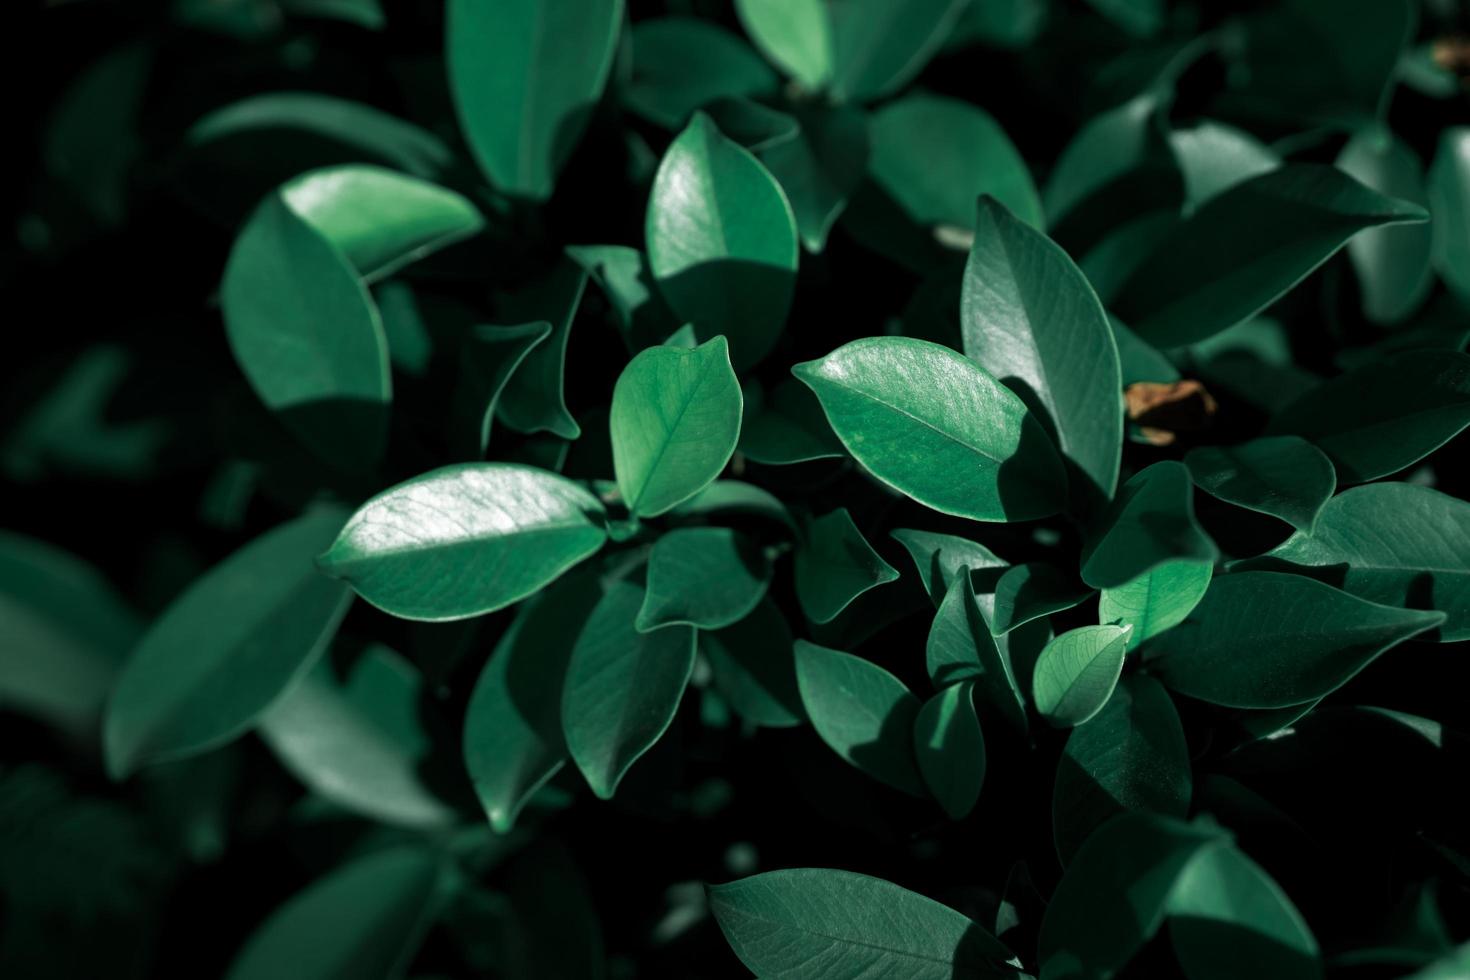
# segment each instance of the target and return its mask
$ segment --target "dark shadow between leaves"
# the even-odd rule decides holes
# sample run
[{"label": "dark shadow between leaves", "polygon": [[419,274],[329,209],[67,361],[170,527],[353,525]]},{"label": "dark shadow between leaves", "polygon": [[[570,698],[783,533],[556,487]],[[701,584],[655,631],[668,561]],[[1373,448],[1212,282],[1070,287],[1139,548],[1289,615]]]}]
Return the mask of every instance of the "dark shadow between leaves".
[{"label": "dark shadow between leaves", "polygon": [[275,410],[276,414],[285,426],[321,460],[345,475],[360,476],[371,474],[381,463],[387,449],[390,414],[390,403],[359,399],[337,398],[303,403]]},{"label": "dark shadow between leaves", "polygon": [[1073,511],[1084,518],[1100,512],[1108,503],[1108,496],[1092,477],[1062,451],[1057,425],[1037,392],[1023,379],[1013,376],[1002,379],[1002,383],[1020,398],[1050,440],[1064,468]]},{"label": "dark shadow between leaves", "polygon": [[759,362],[774,346],[785,324],[794,292],[795,277],[790,269],[744,260],[724,259],[700,263],[661,281],[659,290],[671,307],[684,319],[694,324],[698,341],[704,342],[717,335],[725,335],[729,341],[731,361],[738,371]]},{"label": "dark shadow between leaves", "polygon": [[1068,497],[1067,472],[1054,443],[1036,417],[1030,415],[1022,426],[1019,442],[1013,454],[1000,465],[997,474],[997,490],[1002,510],[1009,520],[1027,520],[1050,516],[1065,508]]}]

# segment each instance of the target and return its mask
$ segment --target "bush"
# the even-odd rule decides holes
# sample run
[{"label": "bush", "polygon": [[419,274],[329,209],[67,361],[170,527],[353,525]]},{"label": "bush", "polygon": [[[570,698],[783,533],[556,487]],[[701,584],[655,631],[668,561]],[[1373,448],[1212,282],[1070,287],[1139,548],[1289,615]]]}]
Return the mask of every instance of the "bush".
[{"label": "bush", "polygon": [[13,531],[0,536],[0,973],[12,977],[970,978],[1470,976],[1470,818],[1465,801],[1470,572],[1470,128],[1465,127],[1470,13],[1448,0],[735,0],[400,0],[80,2],[49,5],[28,42],[40,62],[14,89],[31,154],[3,267],[12,312],[0,449]]}]

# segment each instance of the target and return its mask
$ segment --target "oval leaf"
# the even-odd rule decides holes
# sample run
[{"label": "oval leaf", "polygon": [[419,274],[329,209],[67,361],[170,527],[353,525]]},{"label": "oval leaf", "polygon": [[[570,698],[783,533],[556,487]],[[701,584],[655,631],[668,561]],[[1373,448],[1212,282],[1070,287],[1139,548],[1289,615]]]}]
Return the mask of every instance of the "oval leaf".
[{"label": "oval leaf", "polygon": [[648,559],[647,588],[635,625],[641,633],[673,624],[687,625],[715,631],[744,619],[764,597],[772,574],[771,563],[760,547],[746,537],[725,527],[678,528],[662,536],[654,545]]},{"label": "oval leaf", "polygon": [[937,606],[944,600],[954,579],[962,569],[968,568],[972,571],[1004,570],[1009,564],[982,545],[959,536],[902,528],[891,531],[890,536],[904,546],[912,558],[924,587]]},{"label": "oval leaf", "polygon": [[1103,623],[1129,626],[1134,629],[1130,639],[1134,647],[1182,622],[1205,594],[1213,575],[1213,566],[1208,562],[1171,561],[1157,566],[1134,580],[1116,588],[1102,590],[1099,599],[1099,620]]},{"label": "oval leaf", "polygon": [[1166,562],[1183,560],[1213,563],[1219,551],[1194,519],[1193,488],[1188,469],[1180,462],[1166,461],[1149,466],[1127,482],[1100,523],[1100,531],[1084,546],[1081,573],[1084,582],[1096,588],[1114,588],[1122,586]]},{"label": "oval leaf", "polygon": [[1301,531],[1310,532],[1321,509],[1336,490],[1336,473],[1330,460],[1312,444],[1296,436],[1263,437],[1234,447],[1199,447],[1186,454],[1184,461],[1195,484],[1217,498],[1244,508],[1280,518]]},{"label": "oval leaf", "polygon": [[[1396,323],[1412,313],[1427,295],[1434,278],[1430,260],[1435,224],[1401,225],[1366,230],[1354,236],[1348,243],[1348,254],[1357,273],[1365,315],[1379,323]],[[1370,126],[1354,135],[1340,153],[1335,164],[1349,175],[1382,194],[1423,206],[1429,204],[1423,166],[1413,149],[1385,129]]]},{"label": "oval leaf", "polygon": [[993,615],[994,596],[986,595],[984,604],[975,594],[968,570],[962,567],[951,583],[948,592],[934,618],[926,641],[926,667],[931,681],[940,688],[964,681],[975,681],[976,693],[1020,731],[1027,730],[1025,704],[1011,658],[1011,644],[1018,637],[1023,645],[1034,640],[1019,632],[993,636],[987,618],[987,610]]},{"label": "oval leaf", "polygon": [[1063,633],[1047,644],[1036,661],[1032,686],[1033,696],[1038,712],[1058,728],[1081,725],[1102,710],[1112,694],[1120,676],[1131,631],[1129,626],[1085,626]]},{"label": "oval leaf", "polygon": [[982,788],[986,766],[985,744],[973,699],[974,682],[967,681],[947,687],[923,705],[915,719],[914,744],[918,767],[926,785],[951,819],[960,821],[973,809]]},{"label": "oval leaf", "polygon": [[815,623],[829,623],[858,597],[869,590],[897,579],[900,574],[877,554],[856,526],[846,508],[840,508],[810,522],[793,558],[795,586],[798,600],[806,617]]},{"label": "oval leaf", "polygon": [[623,101],[635,112],[654,123],[671,129],[682,127],[694,111],[718,99],[764,94],[776,90],[778,77],[744,41],[712,22],[692,17],[667,17],[637,22],[631,32],[633,71],[631,80],[623,87]]}]

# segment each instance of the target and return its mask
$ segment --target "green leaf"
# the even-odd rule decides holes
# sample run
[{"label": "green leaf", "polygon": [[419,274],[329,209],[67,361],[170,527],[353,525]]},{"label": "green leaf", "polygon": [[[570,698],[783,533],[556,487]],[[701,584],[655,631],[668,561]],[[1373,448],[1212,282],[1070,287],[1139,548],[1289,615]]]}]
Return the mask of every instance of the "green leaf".
[{"label": "green leaf", "polygon": [[993,0],[989,3],[972,3],[965,7],[948,44],[947,51],[976,43],[988,46],[1012,49],[1024,47],[1034,41],[1044,27],[1048,17],[1050,0]]},{"label": "green leaf", "polygon": [[552,334],[552,324],[540,321],[513,326],[474,325],[463,339],[459,358],[460,376],[454,395],[458,442],[466,456],[476,459],[482,458],[488,449],[491,430],[500,396],[509,380],[531,352]]},{"label": "green leaf", "polygon": [[1082,725],[1102,710],[1112,694],[1120,676],[1132,626],[1099,625],[1079,627],[1058,636],[1044,647],[1035,664],[1032,688],[1037,712],[1058,728]]},{"label": "green leaf", "polygon": [[282,904],[250,937],[226,973],[227,980],[268,980],[285,976],[316,980],[352,976],[366,980],[387,979],[406,967],[428,929],[440,872],[440,858],[422,846],[404,845],[356,858],[317,880]]},{"label": "green leaf", "polygon": [[683,126],[696,109],[720,98],[766,94],[775,90],[779,80],[764,61],[740,38],[709,21],[696,18],[675,16],[637,22],[631,30],[633,73],[621,96],[632,111],[657,124],[673,130]]},{"label": "green leaf", "polygon": [[1215,846],[1201,849],[1183,870],[1168,901],[1169,931],[1174,950],[1187,980],[1226,980],[1249,976],[1277,978],[1281,980],[1320,980],[1324,973],[1319,949],[1310,928],[1279,885],[1263,870],[1234,846]]},{"label": "green leaf", "polygon": [[941,226],[968,230],[976,228],[976,198],[985,194],[994,197],[1026,224],[1039,229],[1043,224],[1041,201],[1026,164],[1002,128],[989,114],[968,102],[918,92],[890,102],[872,116],[869,127],[872,150],[869,173],[879,188],[897,203],[914,223],[929,230]]},{"label": "green leaf", "polygon": [[913,735],[920,704],[913,694],[894,675],[866,659],[799,640],[795,644],[796,674],[805,713],[824,742],[850,764],[891,787],[921,798],[927,795],[915,760]]},{"label": "green leaf", "polygon": [[386,449],[391,385],[386,340],[377,307],[347,257],[292,210],[279,193],[273,193],[258,207],[234,243],[224,273],[220,297],[231,351],[258,396],[306,446],[329,463],[356,473],[374,468]]},{"label": "green leaf", "polygon": [[963,0],[913,0],[899,5],[887,0],[826,0],[830,35],[832,76],[828,89],[838,101],[870,101],[897,90],[918,74],[943,43],[966,4]]},{"label": "green leaf", "polygon": [[659,538],[649,553],[646,594],[635,625],[643,633],[676,623],[713,631],[733,624],[747,616],[764,597],[773,571],[769,560],[761,548],[745,536],[727,528],[701,527],[674,530]]},{"label": "green leaf", "polygon": [[1147,37],[1158,33],[1164,22],[1164,0],[1087,0],[1092,7],[1128,34],[1137,37]]},{"label": "green leaf", "polygon": [[830,230],[862,182],[867,171],[870,143],[868,120],[863,112],[851,106],[794,106],[800,126],[797,138],[778,142],[758,151],[761,160],[780,184],[791,206],[803,245],[809,252],[818,253],[823,250]]},{"label": "green leaf", "polygon": [[1326,502],[1313,532],[1299,532],[1263,557],[1244,563],[1246,568],[1280,569],[1310,576],[1359,597],[1385,605],[1438,610],[1448,615],[1436,638],[1446,642],[1470,639],[1470,504],[1430,488],[1401,483],[1376,483],[1349,490]]},{"label": "green leaf", "polygon": [[644,254],[636,248],[614,245],[567,246],[566,253],[571,260],[584,269],[605,295],[629,351],[635,353],[655,344],[675,326],[672,312],[668,310],[656,288]]},{"label": "green leaf", "polygon": [[882,482],[943,513],[985,521],[1024,520],[1055,514],[1065,497],[1065,473],[1044,431],[1019,398],[962,355],[934,343],[902,337],[875,337],[852,341],[823,358],[794,366],[792,372],[816,393],[832,427],[849,452]]},{"label": "green leaf", "polygon": [[1190,450],[1184,461],[1195,484],[1216,498],[1250,510],[1278,517],[1301,531],[1310,532],[1321,510],[1336,490],[1336,475],[1331,462],[1322,452],[1306,440],[1293,436],[1277,436],[1258,439],[1232,447],[1205,446]]},{"label": "green leaf", "polygon": [[1140,206],[1178,205],[1182,192],[1177,165],[1165,139],[1159,116],[1164,107],[1159,93],[1147,91],[1086,121],[1062,151],[1045,186],[1044,201],[1046,213],[1053,224],[1064,228],[1082,225],[1091,230],[1090,239],[1097,238],[1099,224],[1115,224],[1124,217],[1108,198],[1121,198],[1127,205],[1129,217],[1135,217]]},{"label": "green leaf", "polygon": [[562,724],[569,753],[598,798],[610,799],[631,766],[659,740],[673,720],[695,662],[696,630],[678,624],[644,634],[634,628],[634,620],[644,602],[644,589],[630,582],[620,581],[610,585],[588,619],[575,644],[568,666],[561,708]]},{"label": "green leaf", "polygon": [[846,508],[838,509],[810,521],[794,555],[794,573],[796,593],[803,612],[814,623],[830,622],[859,596],[869,590],[897,579],[899,575],[871,546],[856,526]]},{"label": "green leaf", "polygon": [[700,633],[700,646],[709,661],[716,687],[735,711],[752,724],[769,727],[788,727],[800,724],[805,717],[796,678],[792,638],[788,624],[776,604],[767,596],[758,603],[751,614],[725,629]]},{"label": "green leaf", "polygon": [[806,88],[814,90],[826,87],[832,71],[832,50],[826,6],[823,0],[736,0],[735,7],[741,23],[755,44],[767,58]]},{"label": "green leaf", "polygon": [[1102,623],[1132,626],[1131,641],[1135,647],[1182,622],[1204,595],[1212,578],[1213,568],[1209,562],[1181,561],[1168,561],[1118,587],[1101,589],[1099,603],[1099,619]]},{"label": "green leaf", "polygon": [[714,517],[720,515],[740,514],[757,516],[781,525],[794,535],[797,529],[795,521],[783,503],[768,491],[749,483],[735,480],[716,480],[688,500],[674,508],[670,514],[681,518],[694,517]]},{"label": "green leaf", "polygon": [[1079,605],[1092,594],[1088,590],[1050,565],[1042,562],[1034,562],[1011,567],[997,581],[994,596],[995,613],[991,621],[991,632],[998,637],[1042,617]]},{"label": "green leaf", "polygon": [[1174,461],[1162,461],[1144,469],[1126,483],[1099,524],[1097,532],[1083,549],[1081,574],[1084,582],[1096,588],[1118,588],[1168,561],[1185,560],[1212,563],[1218,555],[1217,549],[1195,520],[1190,472],[1184,464]]},{"label": "green leaf", "polygon": [[602,505],[585,489],[550,472],[516,464],[476,463],[443,467],[404,482],[369,499],[350,519],[319,563],[328,573],[344,579],[368,602],[400,618],[434,621],[460,619],[492,612],[532,594],[601,548],[606,538]]},{"label": "green leaf", "polygon": [[1020,977],[1019,972],[1006,964],[1011,952],[974,921],[948,907],[883,880],[840,870],[803,868],[773,871],[709,888],[709,907],[732,949],[751,972],[776,980],[811,980],[828,977],[902,977],[906,980],[985,980]]},{"label": "green leaf", "polygon": [[752,461],[768,465],[785,465],[844,455],[844,450],[827,421],[820,404],[809,389],[791,377],[778,382],[769,393],[761,394],[759,386],[752,383],[743,390],[746,413],[742,423],[739,451]]},{"label": "green leaf", "polygon": [[1057,771],[1052,804],[1053,831],[1057,850],[1064,865],[1069,864],[1090,835],[1114,816],[1127,812],[1147,812],[1182,818],[1188,813],[1192,790],[1190,757],[1184,731],[1170,697],[1159,683],[1146,675],[1134,674],[1123,678],[1102,710],[1089,721],[1070,731]]},{"label": "green leaf", "polygon": [[1428,196],[1434,220],[1432,226],[1432,257],[1434,266],[1446,283],[1463,300],[1470,297],[1470,126],[1449,127],[1440,134],[1438,146],[1429,174]]},{"label": "green leaf", "polygon": [[552,335],[528,352],[519,367],[507,379],[496,407],[497,417],[512,430],[528,434],[547,431],[567,441],[580,438],[580,427],[567,409],[564,397],[566,352],[571,328],[584,293],[590,273],[573,258],[561,262],[545,277],[503,303],[501,311],[508,319],[524,322],[543,320],[552,323]]},{"label": "green leaf", "polygon": [[728,346],[721,336],[692,349],[661,346],[645,349],[626,366],[614,387],[610,420],[614,468],[622,497],[635,517],[653,517],[665,512],[699,492],[718,476],[732,455],[738,440],[743,404],[740,388],[730,363]]},{"label": "green leaf", "polygon": [[1394,473],[1429,455],[1470,425],[1470,355],[1428,349],[1407,351],[1347,373],[1311,389],[1280,411],[1272,420],[1267,433],[1299,435],[1311,441],[1331,459],[1341,483],[1360,483]]},{"label": "green leaf", "polygon": [[104,748],[109,772],[116,778],[127,776],[142,766],[195,755],[224,744],[249,730],[259,716],[303,674],[327,646],[350,602],[350,592],[315,569],[313,560],[341,523],[341,512],[330,509],[311,513],[277,527],[244,546],[196,581],[152,624],[124,665],[108,702],[104,724]]},{"label": "green leaf", "polygon": [[1062,455],[1079,469],[1084,479],[1071,478],[1073,489],[1099,501],[1111,498],[1117,483],[1123,433],[1122,382],[1118,354],[1107,316],[1090,285],[1065,252],[1047,237],[1024,224],[991,197],[981,198],[975,239],[965,271],[961,315],[965,354],[1013,390],[1053,434]]},{"label": "green leaf", "polygon": [[465,139],[482,171],[497,188],[513,196],[543,201],[551,196],[557,175],[576,144],[600,96],[612,66],[624,12],[623,0],[451,0],[447,9],[444,50],[450,90]]},{"label": "green leaf", "polygon": [[925,783],[951,819],[960,821],[973,809],[982,788],[986,766],[985,744],[973,699],[974,681],[965,681],[942,690],[923,705],[915,719],[914,744],[918,767]]},{"label": "green leaf", "polygon": [[750,152],[722,135],[708,116],[699,111],[667,150],[655,177],[646,215],[646,238],[650,266],[665,300],[681,320],[691,322],[705,336],[723,334],[731,339],[733,361],[740,370],[751,366],[768,354],[780,336],[793,295],[798,256],[797,225],[790,205],[778,182]]},{"label": "green leaf", "polygon": [[1110,315],[1109,319],[1119,353],[1122,383],[1124,387],[1139,382],[1169,383],[1180,379],[1179,371],[1162,353],[1139,337],[1121,321]]},{"label": "green leaf", "polygon": [[[994,595],[976,597],[968,570],[962,567],[954,577],[930,628],[926,644],[926,666],[929,677],[938,689],[960,682],[973,681],[977,691],[995,711],[1023,733],[1027,728],[1025,704],[1011,658],[1011,644],[1020,638],[1023,646],[1032,639],[1022,633],[1009,633],[998,637],[992,635],[987,617],[994,609]],[[1036,644],[1037,653],[1043,644]]]},{"label": "green leaf", "polygon": [[937,606],[944,601],[957,575],[964,569],[975,571],[1008,568],[1009,564],[982,545],[959,536],[911,529],[900,528],[892,531],[890,536],[904,546],[912,558],[924,587]]},{"label": "green leaf", "polygon": [[[802,125],[791,112],[779,110],[749,98],[727,98],[712,102],[704,109],[720,131],[752,153],[761,154],[778,146],[795,141],[801,136]],[[785,108],[794,111],[798,107],[787,104]]]},{"label": "green leaf", "polygon": [[1275,170],[1283,164],[1279,154],[1245,131],[1221,122],[1205,119],[1188,127],[1176,129],[1169,133],[1169,145],[1184,178],[1187,205],[1191,211],[1211,198],[1246,180]]},{"label": "green leaf", "polygon": [[1147,813],[1128,813],[1113,819],[1089,837],[1072,860],[1056,890],[1042,922],[1038,953],[1043,975],[1048,980],[1102,980],[1115,975],[1158,930],[1164,918],[1168,900],[1180,876],[1196,853],[1216,842],[1222,834],[1214,828]]},{"label": "green leaf", "polygon": [[1148,645],[1148,668],[1171,689],[1206,702],[1241,708],[1280,708],[1316,700],[1338,688],[1390,647],[1444,623],[1444,613],[1396,609],[1365,601],[1304,576],[1253,570],[1217,577],[1189,618]]},{"label": "green leaf", "polygon": [[1143,339],[1159,347],[1179,346],[1202,340],[1260,312],[1322,264],[1357,231],[1384,225],[1425,221],[1425,212],[1418,206],[1373,192],[1334,168],[1305,164],[1291,164],[1242,182],[1206,202],[1165,239],[1124,285],[1113,308]]},{"label": "green leaf", "polygon": [[[1351,238],[1346,249],[1358,276],[1364,311],[1368,318],[1378,323],[1395,323],[1409,316],[1424,301],[1432,284],[1431,247],[1438,220],[1431,225],[1403,225],[1367,230]],[[1429,204],[1423,165],[1414,151],[1387,129],[1374,127],[1359,131],[1348,141],[1335,162],[1341,170],[1377,192],[1423,206]]]},{"label": "green leaf", "polygon": [[438,827],[453,822],[455,812],[433,795],[418,776],[418,767],[426,759],[431,745],[417,718],[423,682],[414,666],[383,646],[370,647],[355,665],[345,684],[338,680],[329,662],[321,661],[261,718],[261,735],[285,767],[321,797],[373,819],[410,827]]},{"label": "green leaf", "polygon": [[382,279],[406,265],[480,231],[485,221],[472,203],[457,193],[422,180],[376,166],[349,165],[315,170],[284,183],[278,192],[289,208],[337,248],[367,283]]},{"label": "green leaf", "polygon": [[561,769],[568,756],[562,729],[561,702],[566,669],[579,634],[603,593],[592,570],[585,568],[574,571],[527,600],[495,648],[477,680],[465,712],[463,746],[465,765],[493,831],[509,833],[526,801]]}]

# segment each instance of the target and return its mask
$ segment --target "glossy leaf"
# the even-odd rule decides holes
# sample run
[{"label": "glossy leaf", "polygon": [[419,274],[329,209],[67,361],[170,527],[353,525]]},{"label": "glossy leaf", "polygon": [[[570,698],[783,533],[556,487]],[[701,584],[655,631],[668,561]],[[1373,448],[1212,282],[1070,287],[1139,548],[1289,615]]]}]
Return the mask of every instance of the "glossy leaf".
[{"label": "glossy leaf", "polygon": [[1135,647],[1182,622],[1203,597],[1212,578],[1213,568],[1209,562],[1183,561],[1168,561],[1118,587],[1102,589],[1099,600],[1099,620],[1105,624],[1116,624],[1133,627],[1130,641]]},{"label": "glossy leaf", "polygon": [[862,658],[799,640],[794,644],[798,685],[805,712],[820,738],[847,762],[885,784],[915,796],[927,796],[914,756],[914,725],[920,709],[919,700],[896,678],[882,667]]},{"label": "glossy leaf", "polygon": [[965,568],[975,571],[1006,568],[1010,565],[981,544],[953,535],[903,528],[891,531],[890,536],[904,546],[913,560],[923,585],[937,606],[943,602],[957,575]]},{"label": "glossy leaf", "polygon": [[770,93],[778,86],[777,76],[743,40],[711,22],[697,18],[676,16],[637,22],[632,28],[633,74],[623,92],[623,101],[635,112],[657,124],[672,129],[682,127],[694,111],[717,99]]},{"label": "glossy leaf", "polygon": [[1285,407],[1272,419],[1268,433],[1298,435],[1311,441],[1331,459],[1341,483],[1360,483],[1397,472],[1434,451],[1470,425],[1470,355],[1439,350],[1414,350],[1372,363],[1313,388]]},{"label": "glossy leaf", "polygon": [[1217,556],[1217,549],[1195,520],[1190,472],[1181,462],[1165,461],[1149,466],[1127,482],[1099,524],[1097,533],[1083,549],[1081,576],[1085,582],[1096,588],[1118,588],[1166,562],[1181,560],[1211,563]]},{"label": "glossy leaf", "polygon": [[592,570],[579,568],[526,601],[490,656],[473,689],[465,712],[463,742],[464,763],[493,830],[503,834],[512,830],[519,813],[530,797],[561,769],[568,757],[561,721],[561,702],[566,668],[583,627],[602,594]]},{"label": "glossy leaf", "polygon": [[623,0],[453,0],[447,7],[445,53],[450,89],[463,133],[477,163],[495,186],[506,193],[535,200],[550,198],[557,176],[581,134],[608,78],[624,14]]},{"label": "glossy leaf", "polygon": [[313,561],[341,523],[341,513],[330,509],[310,513],[273,529],[224,559],[179,596],[149,628],[125,663],[108,702],[104,726],[104,748],[109,773],[120,779],[145,765],[195,755],[224,744],[244,733],[312,664],[329,643],[350,602],[350,592],[314,568]]},{"label": "glossy leaf", "polygon": [[872,116],[869,126],[872,149],[869,174],[879,187],[898,204],[913,222],[927,229],[945,226],[961,229],[976,229],[976,198],[988,194],[1022,221],[1036,229],[1043,225],[1040,199],[1026,164],[1000,125],[987,113],[972,104],[947,97],[917,93],[890,102]]},{"label": "glossy leaf", "polygon": [[914,746],[919,770],[927,787],[952,820],[961,820],[973,809],[979,797],[984,780],[986,766],[985,745],[973,698],[974,682],[964,681],[942,690],[923,705],[915,719]]},{"label": "glossy leaf", "polygon": [[798,249],[796,220],[781,186],[751,153],[722,135],[708,116],[700,112],[671,144],[656,173],[646,216],[646,234],[649,263],[664,298],[677,315],[706,336],[724,335],[730,338],[733,362],[741,370],[759,361],[772,349],[784,324],[793,294]]},{"label": "glossy leaf", "polygon": [[1091,595],[1087,589],[1046,563],[1034,562],[1015,566],[1007,570],[996,583],[994,603],[995,612],[991,622],[991,632],[998,637],[1039,618],[1079,605]]},{"label": "glossy leaf", "polygon": [[633,623],[644,600],[644,589],[623,580],[610,585],[591,613],[574,646],[568,666],[561,708],[562,726],[570,754],[598,798],[610,799],[632,765],[657,742],[672,722],[695,663],[695,629],[677,624],[648,633],[637,632]]},{"label": "glossy leaf", "polygon": [[820,405],[811,391],[793,378],[781,380],[768,394],[745,395],[746,414],[742,422],[739,449],[749,460],[768,465],[786,465],[818,459],[841,457],[845,451],[828,423]]},{"label": "glossy leaf", "polygon": [[1180,346],[1206,338],[1263,310],[1333,255],[1354,233],[1370,227],[1425,221],[1425,211],[1416,205],[1375,193],[1334,168],[1294,163],[1242,182],[1207,202],[1161,242],[1154,254],[1133,273],[1116,300],[1115,311],[1144,339],[1160,347]]},{"label": "glossy leaf", "polygon": [[261,718],[261,735],[287,769],[323,798],[376,820],[412,827],[438,827],[453,822],[454,812],[423,784],[417,770],[431,747],[418,719],[422,680],[412,665],[384,647],[372,647],[363,654],[344,684],[338,680],[329,664],[321,661]]},{"label": "glossy leaf", "polygon": [[769,872],[708,889],[709,906],[728,943],[750,972],[773,978],[888,976],[917,980],[988,980],[1020,976],[1007,964],[1011,953],[977,923],[948,907],[883,880],[840,870],[804,868]]},{"label": "glossy leaf", "polygon": [[1099,502],[1111,498],[1117,482],[1123,433],[1122,382],[1118,354],[1107,316],[1087,280],[1060,247],[1013,216],[996,199],[981,198],[975,238],[966,268],[960,321],[966,355],[1017,393],[1054,435],[1060,452],[1080,470],[1083,480],[1072,479],[1076,491],[1086,490]]},{"label": "glossy leaf", "polygon": [[750,613],[764,596],[772,574],[770,561],[759,547],[748,538],[726,527],[679,528],[664,535],[655,543],[649,556],[646,593],[635,624],[641,633],[676,623],[713,631],[734,624]]},{"label": "glossy leaf", "polygon": [[[1367,230],[1350,239],[1347,250],[1358,277],[1365,315],[1379,323],[1393,323],[1403,320],[1425,299],[1433,280],[1430,258],[1436,222],[1431,225],[1401,225]],[[1429,204],[1423,165],[1413,150],[1386,129],[1369,128],[1356,133],[1343,148],[1335,164],[1347,174],[1380,193],[1423,206]]]},{"label": "glossy leaf", "polygon": [[839,508],[810,522],[794,556],[794,574],[797,597],[804,613],[814,623],[830,622],[859,596],[871,589],[895,580],[900,576],[870,545],[855,524],[846,508]]},{"label": "glossy leaf", "polygon": [[1185,817],[1189,808],[1192,790],[1191,762],[1184,731],[1170,697],[1159,683],[1146,675],[1135,674],[1122,678],[1104,708],[1088,722],[1071,730],[1058,765],[1052,800],[1053,829],[1058,855],[1068,865],[1090,835],[1114,817],[1125,812],[1149,812],[1171,817]]},{"label": "glossy leaf", "polygon": [[1444,623],[1444,613],[1395,609],[1367,601],[1299,575],[1254,570],[1217,577],[1189,618],[1148,645],[1149,669],[1173,690],[1200,700],[1239,708],[1278,708],[1313,701],[1340,687],[1388,648]]},{"label": "glossy leaf", "polygon": [[791,633],[785,618],[772,600],[765,596],[749,615],[725,629],[700,633],[700,646],[710,663],[716,687],[742,717],[754,724],[769,727],[787,727],[800,724],[805,718],[797,683]]},{"label": "glossy leaf", "polygon": [[1056,512],[1065,495],[1065,474],[1041,426],[1016,396],[960,354],[936,344],[902,337],[876,337],[851,342],[821,359],[796,365],[792,372],[816,393],[833,428],[849,452],[880,480],[941,513],[992,521],[1030,519]]},{"label": "glossy leaf", "polygon": [[1307,575],[1366,600],[1393,606],[1437,610],[1448,616],[1436,635],[1442,641],[1470,640],[1470,504],[1430,488],[1401,483],[1376,483],[1348,490],[1327,502],[1312,533],[1299,532],[1267,554],[1244,564],[1248,568],[1275,568]]},{"label": "glossy leaf", "polygon": [[1461,300],[1470,296],[1470,127],[1450,127],[1441,134],[1429,175],[1428,195],[1434,219],[1432,227],[1432,256],[1435,269]]},{"label": "glossy leaf", "polygon": [[602,504],[585,489],[552,473],[518,464],[482,463],[442,467],[378,494],[357,509],[319,563],[326,572],[346,580],[362,598],[397,617],[433,621],[459,619],[494,611],[530,595],[600,549],[606,538]]},{"label": "glossy leaf", "polygon": [[1035,664],[1032,689],[1037,711],[1058,728],[1082,725],[1102,710],[1112,694],[1120,676],[1131,631],[1129,626],[1100,625],[1079,627],[1058,636],[1044,647]]},{"label": "glossy leaf", "polygon": [[428,929],[440,870],[439,857],[421,846],[403,845],[363,856],[338,867],[289,899],[251,935],[224,975],[230,980],[268,980],[286,975],[312,980],[347,976],[386,980],[411,958]]},{"label": "glossy leaf", "polygon": [[962,567],[951,581],[946,595],[932,622],[926,644],[926,669],[937,689],[972,680],[978,696],[1021,732],[1027,729],[1025,706],[1011,656],[1011,644],[1019,638],[1024,645],[1031,638],[1020,633],[992,636],[987,615],[994,611],[994,596],[976,597],[967,568]]},{"label": "glossy leaf", "polygon": [[465,336],[460,356],[460,379],[455,393],[456,407],[455,418],[460,428],[459,443],[471,458],[482,458],[488,448],[491,430],[500,396],[509,380],[531,352],[552,334],[551,324],[541,321],[512,326],[477,325]]},{"label": "glossy leaf", "polygon": [[1195,485],[1218,498],[1244,508],[1278,517],[1301,531],[1310,532],[1321,510],[1336,490],[1336,474],[1330,460],[1312,444],[1296,436],[1278,436],[1259,439],[1233,447],[1200,447],[1190,451],[1184,459]]},{"label": "glossy leaf", "polygon": [[663,513],[696,494],[717,477],[733,454],[739,436],[743,402],[738,382],[731,367],[725,338],[717,337],[691,350],[660,345],[646,349],[627,365],[614,388],[610,421],[614,468],[622,498],[635,516],[650,517]]}]

